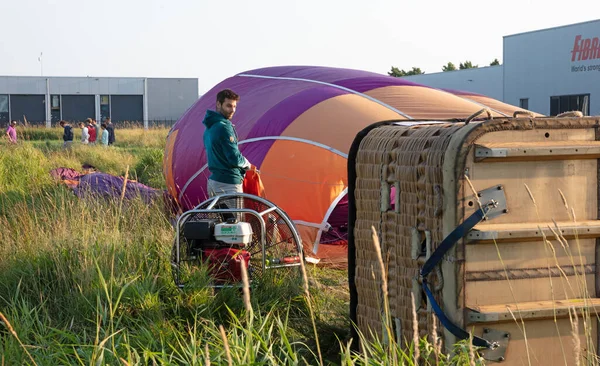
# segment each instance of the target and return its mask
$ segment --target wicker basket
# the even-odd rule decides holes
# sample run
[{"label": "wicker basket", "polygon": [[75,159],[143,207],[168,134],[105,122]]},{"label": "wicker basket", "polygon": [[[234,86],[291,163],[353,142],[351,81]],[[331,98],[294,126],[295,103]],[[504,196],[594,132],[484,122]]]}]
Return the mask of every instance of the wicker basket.
[{"label": "wicker basket", "polygon": [[[420,270],[444,238],[468,218],[491,202],[496,204],[479,223],[455,244],[428,278],[435,299],[451,322],[500,347],[482,352],[487,359],[509,365],[534,364],[545,365],[574,364],[577,351],[589,358],[598,351],[597,312],[600,308],[600,284],[596,282],[597,239],[600,235],[598,180],[600,149],[599,118],[563,117],[486,119],[468,123],[421,121],[384,122],[373,125],[358,134],[349,155],[349,206],[350,210],[349,269],[352,320],[366,337],[383,336],[383,303],[379,268],[372,238],[372,227],[377,231],[387,272],[390,313],[394,333],[402,342],[414,339],[411,294],[415,297],[420,336],[431,335],[435,324],[447,348],[458,340],[439,320],[422,290]],[[574,314],[578,325],[580,352],[573,346]]]}]

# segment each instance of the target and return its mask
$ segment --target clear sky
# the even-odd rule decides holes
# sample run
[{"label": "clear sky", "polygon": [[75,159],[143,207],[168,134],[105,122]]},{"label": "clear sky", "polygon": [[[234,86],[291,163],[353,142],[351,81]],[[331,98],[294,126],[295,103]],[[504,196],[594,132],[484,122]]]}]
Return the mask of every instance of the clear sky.
[{"label": "clear sky", "polygon": [[[511,34],[592,20],[600,17],[600,0],[557,1],[553,0],[406,1],[396,0],[162,0],[0,0],[0,75],[41,75],[41,65],[45,76],[189,77],[199,78],[199,93],[203,93],[225,78],[250,69],[280,65],[316,65],[359,69],[385,74],[393,65],[405,70],[415,66],[428,73],[441,71],[441,66],[451,61],[457,65],[465,59],[484,67],[497,57],[502,62],[502,36]],[[42,62],[37,60],[43,52]]]}]

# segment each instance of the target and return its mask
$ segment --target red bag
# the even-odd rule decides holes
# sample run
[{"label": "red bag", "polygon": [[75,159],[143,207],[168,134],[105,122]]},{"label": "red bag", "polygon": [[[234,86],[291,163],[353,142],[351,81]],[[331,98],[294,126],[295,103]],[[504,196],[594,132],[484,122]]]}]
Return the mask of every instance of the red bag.
[{"label": "red bag", "polygon": [[264,187],[259,174],[255,167],[245,172],[245,177],[243,183],[243,192],[249,194],[265,198],[265,192]]},{"label": "red bag", "polygon": [[204,255],[204,259],[208,261],[209,267],[209,272],[212,278],[226,282],[241,282],[242,278],[241,265],[243,265],[248,269],[250,254],[248,251],[234,248],[222,248],[218,249],[206,249],[203,251]]}]

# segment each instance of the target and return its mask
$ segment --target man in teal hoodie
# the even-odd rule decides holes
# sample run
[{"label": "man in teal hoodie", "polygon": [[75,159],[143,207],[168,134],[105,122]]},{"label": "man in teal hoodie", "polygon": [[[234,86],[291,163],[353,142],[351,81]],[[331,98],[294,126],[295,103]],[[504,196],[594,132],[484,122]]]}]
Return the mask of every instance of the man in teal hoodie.
[{"label": "man in teal hoodie", "polygon": [[203,142],[207,154],[208,168],[211,173],[207,185],[207,189],[210,197],[223,194],[243,192],[242,185],[245,173],[251,166],[250,162],[239,152],[237,134],[231,120],[236,110],[239,97],[233,90],[225,89],[217,94],[216,111],[207,110],[203,123],[206,128],[203,137]]}]

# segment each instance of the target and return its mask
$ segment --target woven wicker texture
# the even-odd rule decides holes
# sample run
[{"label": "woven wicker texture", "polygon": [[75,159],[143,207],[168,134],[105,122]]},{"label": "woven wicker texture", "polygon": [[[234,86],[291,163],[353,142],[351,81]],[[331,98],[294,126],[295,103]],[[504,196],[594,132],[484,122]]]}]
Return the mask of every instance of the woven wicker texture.
[{"label": "woven wicker texture", "polygon": [[[361,330],[369,329],[376,335],[380,335],[382,328],[382,309],[381,273],[377,273],[377,262],[370,229],[374,226],[380,237],[383,258],[387,268],[389,299],[391,316],[400,321],[400,337],[410,340],[413,336],[411,293],[413,289],[413,279],[417,278],[419,265],[411,256],[412,242],[412,232],[415,228],[424,240],[426,231],[430,232],[433,249],[443,240],[441,216],[442,204],[442,174],[443,158],[451,135],[461,128],[463,124],[434,124],[418,126],[385,126],[374,129],[362,140],[356,160],[356,204],[357,216],[355,228],[356,262],[356,285],[358,293],[357,322]],[[427,311],[425,302],[417,304],[420,335],[430,334],[435,315]],[[396,202],[390,202],[390,190],[395,187],[398,205],[391,206]]]}]

